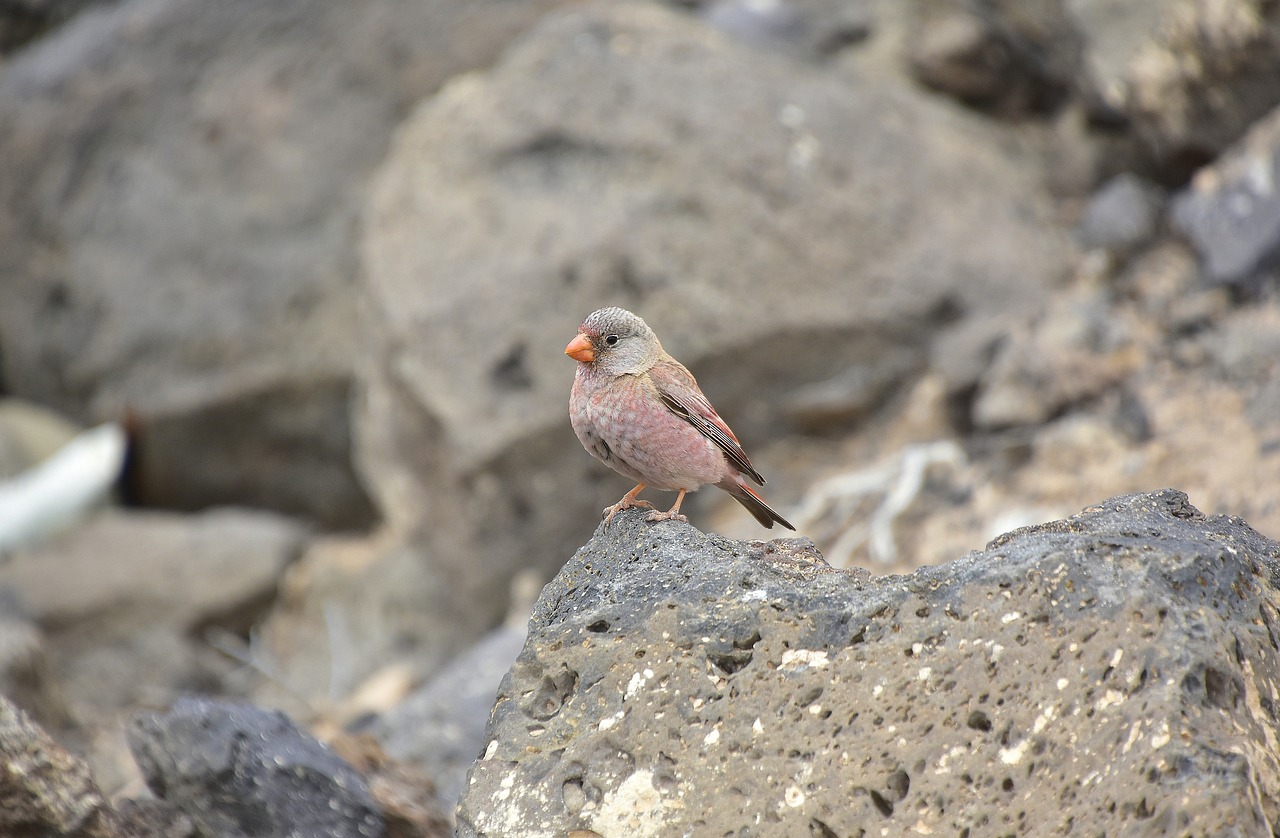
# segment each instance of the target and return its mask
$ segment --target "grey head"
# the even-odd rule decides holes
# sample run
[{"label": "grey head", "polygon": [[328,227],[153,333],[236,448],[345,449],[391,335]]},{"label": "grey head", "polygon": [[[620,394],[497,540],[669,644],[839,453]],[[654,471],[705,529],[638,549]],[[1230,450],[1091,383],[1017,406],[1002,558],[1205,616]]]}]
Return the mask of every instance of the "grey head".
[{"label": "grey head", "polygon": [[655,333],[640,317],[629,311],[618,307],[608,307],[593,311],[583,322],[577,331],[589,340],[595,357],[592,366],[598,370],[614,375],[635,374],[648,370],[663,354],[663,349]]}]

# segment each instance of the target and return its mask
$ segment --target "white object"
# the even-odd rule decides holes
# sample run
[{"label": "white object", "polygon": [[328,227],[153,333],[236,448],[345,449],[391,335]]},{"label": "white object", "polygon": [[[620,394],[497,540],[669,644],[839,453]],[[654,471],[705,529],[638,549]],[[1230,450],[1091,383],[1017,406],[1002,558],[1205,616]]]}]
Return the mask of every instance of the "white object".
[{"label": "white object", "polygon": [[119,424],[107,423],[81,433],[47,459],[8,481],[0,483],[0,554],[37,542],[77,519],[106,497],[122,470],[126,451],[126,434]]}]

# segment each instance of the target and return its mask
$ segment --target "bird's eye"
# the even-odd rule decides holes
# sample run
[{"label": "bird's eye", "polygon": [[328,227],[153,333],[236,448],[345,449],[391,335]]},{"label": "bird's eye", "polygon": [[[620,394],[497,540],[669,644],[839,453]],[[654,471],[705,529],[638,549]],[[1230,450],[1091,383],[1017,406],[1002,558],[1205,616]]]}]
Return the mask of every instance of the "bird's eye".
[{"label": "bird's eye", "polygon": [[604,342],[609,346],[613,346],[617,344],[619,340],[619,335],[611,334],[605,337]]}]

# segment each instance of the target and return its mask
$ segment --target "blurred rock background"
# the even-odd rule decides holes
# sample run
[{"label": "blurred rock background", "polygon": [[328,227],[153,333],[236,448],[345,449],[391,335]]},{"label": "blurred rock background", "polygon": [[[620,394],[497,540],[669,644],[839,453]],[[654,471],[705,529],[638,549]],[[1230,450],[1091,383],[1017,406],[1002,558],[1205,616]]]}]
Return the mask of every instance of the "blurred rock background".
[{"label": "blurred rock background", "polygon": [[[1093,0],[594,2],[235,0],[29,0],[0,7],[0,478],[17,481],[89,425],[117,422],[129,439],[109,506],[64,529],[0,544],[0,689],[91,765],[105,793],[139,790],[139,773],[124,747],[124,718],[192,691],[282,708],[326,737],[362,731],[431,778],[450,809],[497,683],[519,647],[530,595],[561,566],[628,486],[581,451],[565,417],[573,364],[560,353],[585,313],[611,303],[640,312],[698,378],[770,480],[768,498],[836,563],[894,573],[955,558],[1013,527],[1058,517],[1113,494],[1175,485],[1203,511],[1237,514],[1274,539],[1280,522],[1280,6],[1261,0]],[[738,538],[766,535],[726,497],[706,492],[687,507],[698,527]]]}]

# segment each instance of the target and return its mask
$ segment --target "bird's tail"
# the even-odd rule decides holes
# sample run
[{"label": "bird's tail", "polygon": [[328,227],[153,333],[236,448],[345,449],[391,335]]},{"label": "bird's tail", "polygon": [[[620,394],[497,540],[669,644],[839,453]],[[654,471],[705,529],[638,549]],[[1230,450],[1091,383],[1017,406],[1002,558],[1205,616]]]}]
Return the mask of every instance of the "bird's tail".
[{"label": "bird's tail", "polygon": [[719,488],[727,492],[746,508],[761,525],[767,528],[772,528],[775,522],[790,530],[794,531],[795,527],[767,504],[755,491],[740,482],[741,478],[729,477],[717,484]]}]

